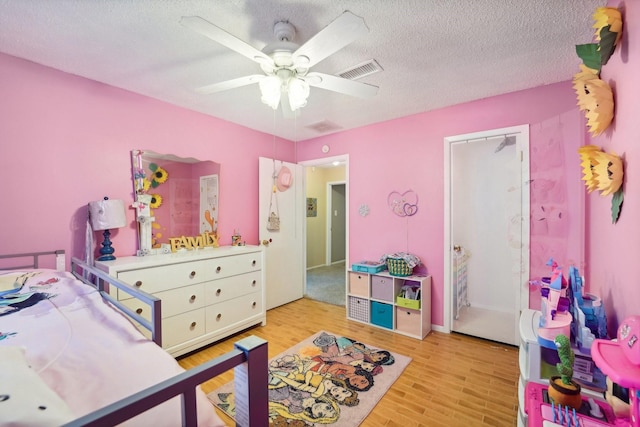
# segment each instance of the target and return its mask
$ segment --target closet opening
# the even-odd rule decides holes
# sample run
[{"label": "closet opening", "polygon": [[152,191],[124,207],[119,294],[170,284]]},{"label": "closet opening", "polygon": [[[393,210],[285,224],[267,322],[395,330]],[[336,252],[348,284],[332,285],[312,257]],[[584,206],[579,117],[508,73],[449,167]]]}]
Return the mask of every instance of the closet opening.
[{"label": "closet opening", "polygon": [[521,309],[528,307],[529,247],[529,162],[528,125],[445,138],[445,329],[456,332],[513,345],[519,343],[518,322]]}]

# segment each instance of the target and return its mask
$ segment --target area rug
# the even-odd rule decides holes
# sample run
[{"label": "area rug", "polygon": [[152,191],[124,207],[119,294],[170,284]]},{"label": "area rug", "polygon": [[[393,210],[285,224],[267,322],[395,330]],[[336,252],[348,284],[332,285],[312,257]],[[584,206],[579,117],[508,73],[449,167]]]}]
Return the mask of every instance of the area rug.
[{"label": "area rug", "polygon": [[[321,331],[270,360],[269,365],[269,413],[271,422],[277,426],[304,426],[325,425],[351,427],[358,426],[366,417],[411,361],[409,357],[387,351],[376,346],[362,343],[352,338]],[[235,411],[233,381],[208,394],[209,399],[225,413],[234,419]]]}]

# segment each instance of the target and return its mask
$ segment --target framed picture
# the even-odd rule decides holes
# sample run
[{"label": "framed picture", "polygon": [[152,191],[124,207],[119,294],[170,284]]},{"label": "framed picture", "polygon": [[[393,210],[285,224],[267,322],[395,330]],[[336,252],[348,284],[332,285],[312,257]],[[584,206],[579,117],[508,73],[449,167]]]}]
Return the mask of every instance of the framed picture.
[{"label": "framed picture", "polygon": [[307,198],[307,204],[306,202],[307,208],[307,217],[317,217],[317,198]]}]

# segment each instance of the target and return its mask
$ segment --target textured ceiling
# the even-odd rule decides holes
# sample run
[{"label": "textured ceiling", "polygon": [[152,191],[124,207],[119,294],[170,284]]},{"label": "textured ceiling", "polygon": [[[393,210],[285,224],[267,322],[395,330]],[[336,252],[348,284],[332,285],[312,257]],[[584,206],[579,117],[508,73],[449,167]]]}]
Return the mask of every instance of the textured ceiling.
[{"label": "textured ceiling", "polygon": [[[0,51],[21,58],[210,115],[254,129],[298,141],[486,97],[571,79],[580,62],[575,53],[575,45],[593,41],[592,14],[597,7],[607,5],[605,0],[301,0],[295,1],[255,0],[0,0]],[[297,119],[285,119],[260,101],[259,88],[256,84],[209,95],[198,94],[197,87],[261,72],[256,63],[181,25],[179,21],[182,16],[200,16],[259,49],[274,41],[273,24],[279,20],[288,20],[297,28],[295,43],[302,44],[347,10],[364,18],[370,32],[313,67],[312,71],[335,74],[374,58],[384,70],[358,80],[379,87],[378,95],[370,99],[361,99],[313,87],[308,102]]]}]

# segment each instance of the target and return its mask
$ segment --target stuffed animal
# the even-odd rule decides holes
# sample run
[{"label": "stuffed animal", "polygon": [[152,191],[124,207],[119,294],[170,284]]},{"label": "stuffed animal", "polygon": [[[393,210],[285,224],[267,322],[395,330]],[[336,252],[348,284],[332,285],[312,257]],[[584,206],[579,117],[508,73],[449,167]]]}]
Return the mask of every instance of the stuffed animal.
[{"label": "stuffed animal", "polygon": [[610,380],[610,378],[606,377],[607,390],[604,393],[605,400],[610,406],[616,418],[629,418],[630,416],[629,389],[622,387]]}]

